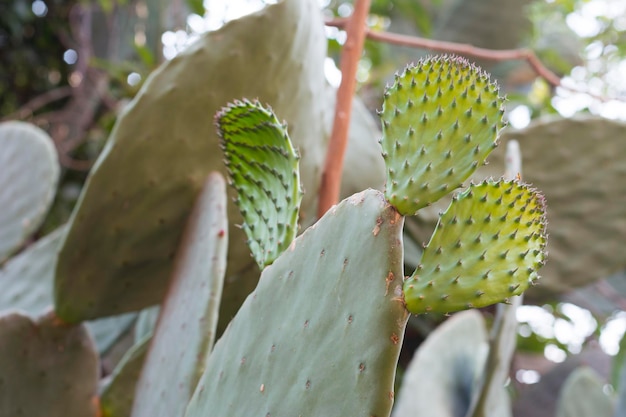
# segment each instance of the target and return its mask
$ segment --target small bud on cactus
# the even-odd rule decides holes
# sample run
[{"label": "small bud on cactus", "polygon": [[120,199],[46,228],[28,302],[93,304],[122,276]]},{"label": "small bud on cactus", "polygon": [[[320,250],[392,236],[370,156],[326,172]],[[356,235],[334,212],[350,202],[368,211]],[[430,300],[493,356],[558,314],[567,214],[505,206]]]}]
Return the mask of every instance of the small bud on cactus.
[{"label": "small bud on cactus", "polygon": [[261,269],[270,264],[285,250],[296,236],[299,208],[302,196],[299,177],[298,156],[293,148],[285,126],[281,124],[271,111],[264,108],[258,103],[245,100],[236,102],[223,109],[216,115],[216,123],[232,185],[237,191],[237,202],[244,220],[242,227],[246,233],[251,251]]},{"label": "small bud on cactus", "polygon": [[458,187],[481,164],[496,145],[497,136],[502,126],[503,98],[499,96],[497,85],[489,80],[489,76],[463,58],[443,56],[424,59],[397,76],[395,82],[385,93],[382,114],[383,137],[381,144],[387,167],[386,197],[402,215],[413,215],[421,208],[431,204]]},{"label": "small bud on cactus", "polygon": [[482,307],[499,302],[505,302],[509,297],[521,294],[534,281],[539,278],[537,271],[545,262],[546,231],[545,203],[543,196],[535,190],[517,181],[496,181],[488,180],[477,185],[473,185],[453,198],[452,203],[442,215],[430,241],[424,250],[421,263],[413,275],[404,282],[405,302],[409,311],[415,314],[427,312],[447,313],[474,307]]}]

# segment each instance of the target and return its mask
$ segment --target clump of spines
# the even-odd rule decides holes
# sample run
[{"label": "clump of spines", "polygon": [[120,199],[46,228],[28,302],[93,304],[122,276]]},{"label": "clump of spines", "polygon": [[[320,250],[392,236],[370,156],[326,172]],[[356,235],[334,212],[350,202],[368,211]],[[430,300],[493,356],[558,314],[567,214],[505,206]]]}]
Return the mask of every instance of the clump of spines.
[{"label": "clump of spines", "polygon": [[230,183],[237,192],[236,202],[244,219],[242,227],[248,238],[248,244],[255,259],[261,269],[270,264],[284,251],[296,236],[300,202],[302,198],[299,175],[299,158],[290,141],[286,126],[279,121],[270,109],[266,109],[260,103],[243,100],[234,102],[221,110],[216,116],[216,124],[230,179]]},{"label": "clump of spines", "polygon": [[541,193],[516,180],[504,181],[486,180],[456,195],[448,208],[441,216],[429,243],[425,247],[421,263],[412,276],[404,282],[405,300],[408,310],[415,314],[427,312],[447,313],[474,307],[478,308],[499,302],[506,302],[512,296],[520,294],[539,278],[538,269],[545,263],[546,229],[545,202]]},{"label": "clump of spines", "polygon": [[502,120],[504,99],[500,97],[498,87],[487,74],[463,58],[451,56],[425,58],[396,76],[394,84],[384,93],[383,109],[381,113],[383,136],[380,142],[387,169],[386,198],[404,215],[413,215],[421,208],[432,203],[460,186],[483,161],[496,145],[499,131],[504,125]]}]

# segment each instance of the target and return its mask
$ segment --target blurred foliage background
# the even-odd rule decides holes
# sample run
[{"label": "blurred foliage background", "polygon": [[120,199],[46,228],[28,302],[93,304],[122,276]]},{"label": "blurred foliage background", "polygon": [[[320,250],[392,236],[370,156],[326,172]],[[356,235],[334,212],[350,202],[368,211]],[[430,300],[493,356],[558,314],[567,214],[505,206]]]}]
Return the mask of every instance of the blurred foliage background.
[{"label": "blurred foliage background", "polygon": [[[64,171],[56,202],[39,235],[43,235],[67,221],[89,171],[111,131],[117,115],[141,87],[143,80],[163,61],[169,59],[204,32],[218,28],[227,21],[263,7],[262,0],[219,1],[215,0],[8,0],[0,3],[0,119],[29,121],[46,130],[54,139]],[[554,87],[541,78],[523,61],[496,62],[473,59],[496,77],[509,98],[507,112],[510,124],[519,129],[541,115],[558,114],[569,117],[583,112],[626,121],[626,2],[619,0],[373,0],[369,22],[370,29],[467,44],[490,49],[531,48],[546,66],[562,78],[562,86]],[[519,311],[519,342],[511,376],[516,387],[537,385],[550,372],[565,373],[569,361],[585,362],[608,376],[610,360],[607,355],[621,354],[618,341],[626,329],[626,281],[623,273],[536,305],[524,306]],[[394,70],[430,52],[368,40],[358,69],[359,94],[373,114],[379,108],[382,88],[391,79]],[[341,76],[337,68],[345,33],[336,27],[327,26],[328,54],[325,70],[329,83],[337,85]],[[351,1],[319,0],[328,21],[351,15]],[[409,334],[415,341],[413,349],[442,319],[428,318],[413,322]],[[519,390],[526,403],[550,388]]]}]

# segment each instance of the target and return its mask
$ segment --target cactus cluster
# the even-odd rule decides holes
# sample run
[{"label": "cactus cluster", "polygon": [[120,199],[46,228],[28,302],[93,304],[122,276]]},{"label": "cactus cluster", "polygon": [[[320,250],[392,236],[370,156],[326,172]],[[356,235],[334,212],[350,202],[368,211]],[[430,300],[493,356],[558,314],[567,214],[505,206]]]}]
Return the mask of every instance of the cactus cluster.
[{"label": "cactus cluster", "polygon": [[[89,180],[70,224],[22,254],[39,253],[42,261],[36,273],[47,279],[47,291],[33,291],[39,300],[26,303],[37,307],[50,299],[50,284],[56,265],[54,313],[37,322],[15,313],[0,317],[0,415],[41,415],[41,404],[63,403],[48,415],[122,417],[161,416],[328,415],[389,416],[393,405],[395,374],[409,314],[449,312],[501,302],[524,291],[537,277],[545,257],[545,204],[540,193],[516,180],[485,180],[456,195],[424,249],[419,266],[411,277],[404,277],[404,219],[462,185],[496,145],[502,124],[502,102],[497,87],[484,72],[459,57],[430,57],[406,69],[386,92],[382,113],[383,138],[380,142],[387,172],[385,192],[368,189],[343,200],[297,237],[301,202],[315,200],[315,194],[302,196],[300,168],[315,188],[316,157],[301,165],[296,147],[303,156],[321,149],[300,137],[300,147],[292,144],[286,125],[258,101],[235,101],[218,111],[215,119],[225,164],[241,215],[229,218],[225,181],[219,173],[208,174],[218,143],[201,137],[207,132],[205,120],[199,132],[182,120],[166,126],[160,120],[147,127],[135,121],[170,110],[171,98],[195,88],[200,81],[174,77],[197,63],[207,66],[203,42],[157,71],[123,116]],[[137,310],[155,303],[166,293],[156,326],[137,326],[137,341],[98,395],[97,388],[98,357],[83,320]],[[214,346],[220,303],[230,297],[222,292],[227,263],[237,258],[236,273],[255,263],[241,260],[239,248],[226,257],[233,224],[240,223],[257,266],[262,270],[260,281],[234,317]],[[302,15],[314,2],[287,1],[274,6],[280,13]],[[91,229],[107,211],[114,225],[100,235]],[[484,345],[484,326],[474,319],[475,341],[474,345]],[[472,386],[480,360],[463,372]],[[192,111],[216,110],[214,97]],[[288,109],[295,120],[307,119],[294,109]],[[184,86],[180,91],[170,88],[174,78]],[[22,295],[17,292],[8,297],[15,305]],[[161,170],[163,161],[171,161],[171,171]],[[310,86],[296,86],[304,98]],[[167,135],[156,149],[150,142]],[[12,384],[2,384],[3,375],[9,375]],[[94,252],[94,238],[103,244]],[[304,124],[319,129],[313,119]],[[26,353],[29,361],[15,361]],[[43,399],[36,404],[24,397]],[[261,17],[253,23],[268,25]],[[303,136],[302,124],[294,132]],[[154,187],[159,193],[143,194]]]},{"label": "cactus cluster", "polygon": [[[342,408],[358,415],[388,415],[391,408],[393,374],[408,313],[449,312],[501,302],[524,291],[536,278],[545,256],[545,204],[540,193],[516,180],[486,180],[455,196],[423,254],[421,266],[405,281],[401,266],[401,233],[405,218],[462,184],[495,146],[503,112],[496,87],[481,71],[456,57],[428,58],[407,69],[384,95],[382,149],[389,175],[385,194],[371,190],[356,194],[333,208],[301,236],[277,246],[268,226],[276,224],[279,213],[293,213],[284,207],[298,196],[298,184],[284,181],[292,176],[296,159],[287,135],[273,114],[256,102],[239,101],[223,109],[216,117],[231,178],[245,222],[244,226],[253,253],[260,267],[269,264],[266,254],[278,254],[276,261],[264,269],[259,283],[216,345],[187,410],[186,417],[196,417],[211,412],[217,415],[245,415],[260,411],[266,415],[336,415]],[[298,368],[297,373],[285,378],[283,368]],[[355,355],[352,342],[369,348]],[[280,204],[274,198],[280,190],[284,199]],[[370,369],[378,370],[370,381]],[[337,384],[327,384],[330,375]],[[357,341],[353,332],[359,326]],[[337,385],[347,388],[338,393]]]},{"label": "cactus cluster", "polygon": [[[497,144],[499,131],[502,126],[503,98],[499,96],[497,85],[482,71],[461,58],[444,56],[423,59],[400,74],[385,93],[382,114],[383,137],[380,141],[387,168],[387,180],[385,195],[402,215],[412,215],[460,186],[484,161]],[[538,277],[537,271],[544,263],[546,237],[545,203],[540,193],[516,180],[486,180],[479,184],[471,184],[469,188],[455,196],[448,209],[444,212],[415,272],[405,283],[404,294],[407,307],[412,313],[436,312],[445,313],[501,302],[521,293]]]}]

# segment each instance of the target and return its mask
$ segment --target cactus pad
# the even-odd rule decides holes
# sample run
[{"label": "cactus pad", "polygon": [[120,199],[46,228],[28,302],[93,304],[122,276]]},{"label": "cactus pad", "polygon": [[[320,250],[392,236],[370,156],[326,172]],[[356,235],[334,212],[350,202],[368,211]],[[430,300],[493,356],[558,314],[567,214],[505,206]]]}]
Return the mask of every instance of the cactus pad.
[{"label": "cactus pad", "polygon": [[[73,322],[137,310],[160,302],[165,294],[173,265],[173,259],[186,219],[208,173],[214,170],[225,170],[212,117],[224,104],[241,97],[255,97],[268,104],[290,124],[294,144],[306,158],[300,165],[304,188],[310,191],[303,200],[314,201],[325,154],[323,115],[333,111],[319,95],[327,87],[322,69],[326,53],[326,40],[321,12],[316,0],[285,0],[227,24],[217,31],[204,34],[193,44],[152,73],[144,83],[141,90],[120,116],[105,147],[92,171],[73,214],[71,225],[59,257],[55,286],[55,310],[64,321]],[[245,234],[234,225],[242,223],[237,207],[229,203],[229,259],[228,274],[236,281],[239,273],[254,265],[245,242]],[[240,285],[231,285],[232,291],[240,291]],[[252,276],[253,284],[258,277],[258,272]]]},{"label": "cactus pad", "polygon": [[[0,269],[0,311],[19,310],[24,311],[31,315],[37,316],[49,310],[53,303],[52,294],[53,290],[54,270],[60,245],[67,229],[66,225],[62,226],[39,240],[7,261]],[[135,313],[130,313],[93,321],[85,323],[95,341],[98,350],[101,354],[107,351],[120,336],[131,326],[135,317]]]},{"label": "cactus pad", "polygon": [[49,314],[34,322],[29,318],[18,313],[11,313],[0,317],[0,416],[57,417],[95,417],[97,410],[97,390],[99,370],[98,358],[91,340],[84,325],[66,325],[59,322],[53,315]]},{"label": "cactus pad", "polygon": [[[488,338],[483,317],[477,310],[469,310],[455,314],[435,329],[420,346],[406,370],[392,417],[449,417],[468,416],[472,398],[476,393],[487,356],[488,348]],[[506,388],[502,384],[486,416],[507,417],[511,415],[509,398]]]},{"label": "cactus pad", "polygon": [[270,264],[285,250],[296,236],[299,210],[302,194],[300,187],[298,156],[293,148],[285,125],[281,124],[271,111],[262,107],[260,103],[243,100],[230,105],[217,114],[216,121],[232,185],[237,191],[237,203],[244,220],[242,227],[248,237],[248,244],[257,263],[261,269]]},{"label": "cactus pad", "polygon": [[213,350],[202,378],[186,411],[186,417],[212,416],[388,416],[393,402],[393,385],[396,366],[408,314],[402,302],[402,234],[403,218],[385,200],[381,192],[368,189],[345,200],[330,210],[314,225],[293,241],[289,248],[271,265],[264,269],[258,286],[248,298]]},{"label": "cactus pad", "polygon": [[383,132],[381,144],[387,168],[386,198],[404,215],[413,215],[421,208],[427,206],[460,186],[465,179],[482,163],[495,146],[499,131],[502,126],[503,98],[499,96],[496,84],[491,82],[488,75],[461,57],[445,57],[426,58],[397,76],[394,83],[385,93],[381,116]]},{"label": "cactus pad", "polygon": [[166,417],[182,415],[205,365],[208,353],[212,349],[226,265],[226,254],[228,241],[226,211],[226,184],[220,173],[212,173],[208,178],[187,225],[176,259],[169,293],[162,307],[149,351],[137,386],[132,415],[136,417]]},{"label": "cactus pad", "polygon": [[28,123],[13,121],[0,123],[0,188],[0,263],[4,260],[25,242],[28,237],[37,230],[46,215],[55,195],[60,172],[57,154],[52,139],[42,130]]},{"label": "cactus pad", "polygon": [[421,262],[411,278],[406,280],[404,286],[407,308],[413,313],[435,312],[446,313],[468,308],[481,307],[505,301],[512,296],[521,294],[534,281],[539,277],[537,271],[544,263],[546,239],[545,203],[542,195],[527,186],[516,181],[497,181],[487,180],[477,185],[472,184],[469,188],[455,196],[449,207],[442,215],[430,241],[425,248]]},{"label": "cactus pad", "polygon": [[623,414],[614,414],[614,399],[606,393],[606,383],[603,379],[594,369],[584,365],[572,371],[565,381],[561,390],[557,404],[556,417],[579,417],[583,416],[606,417],[618,417]]}]

